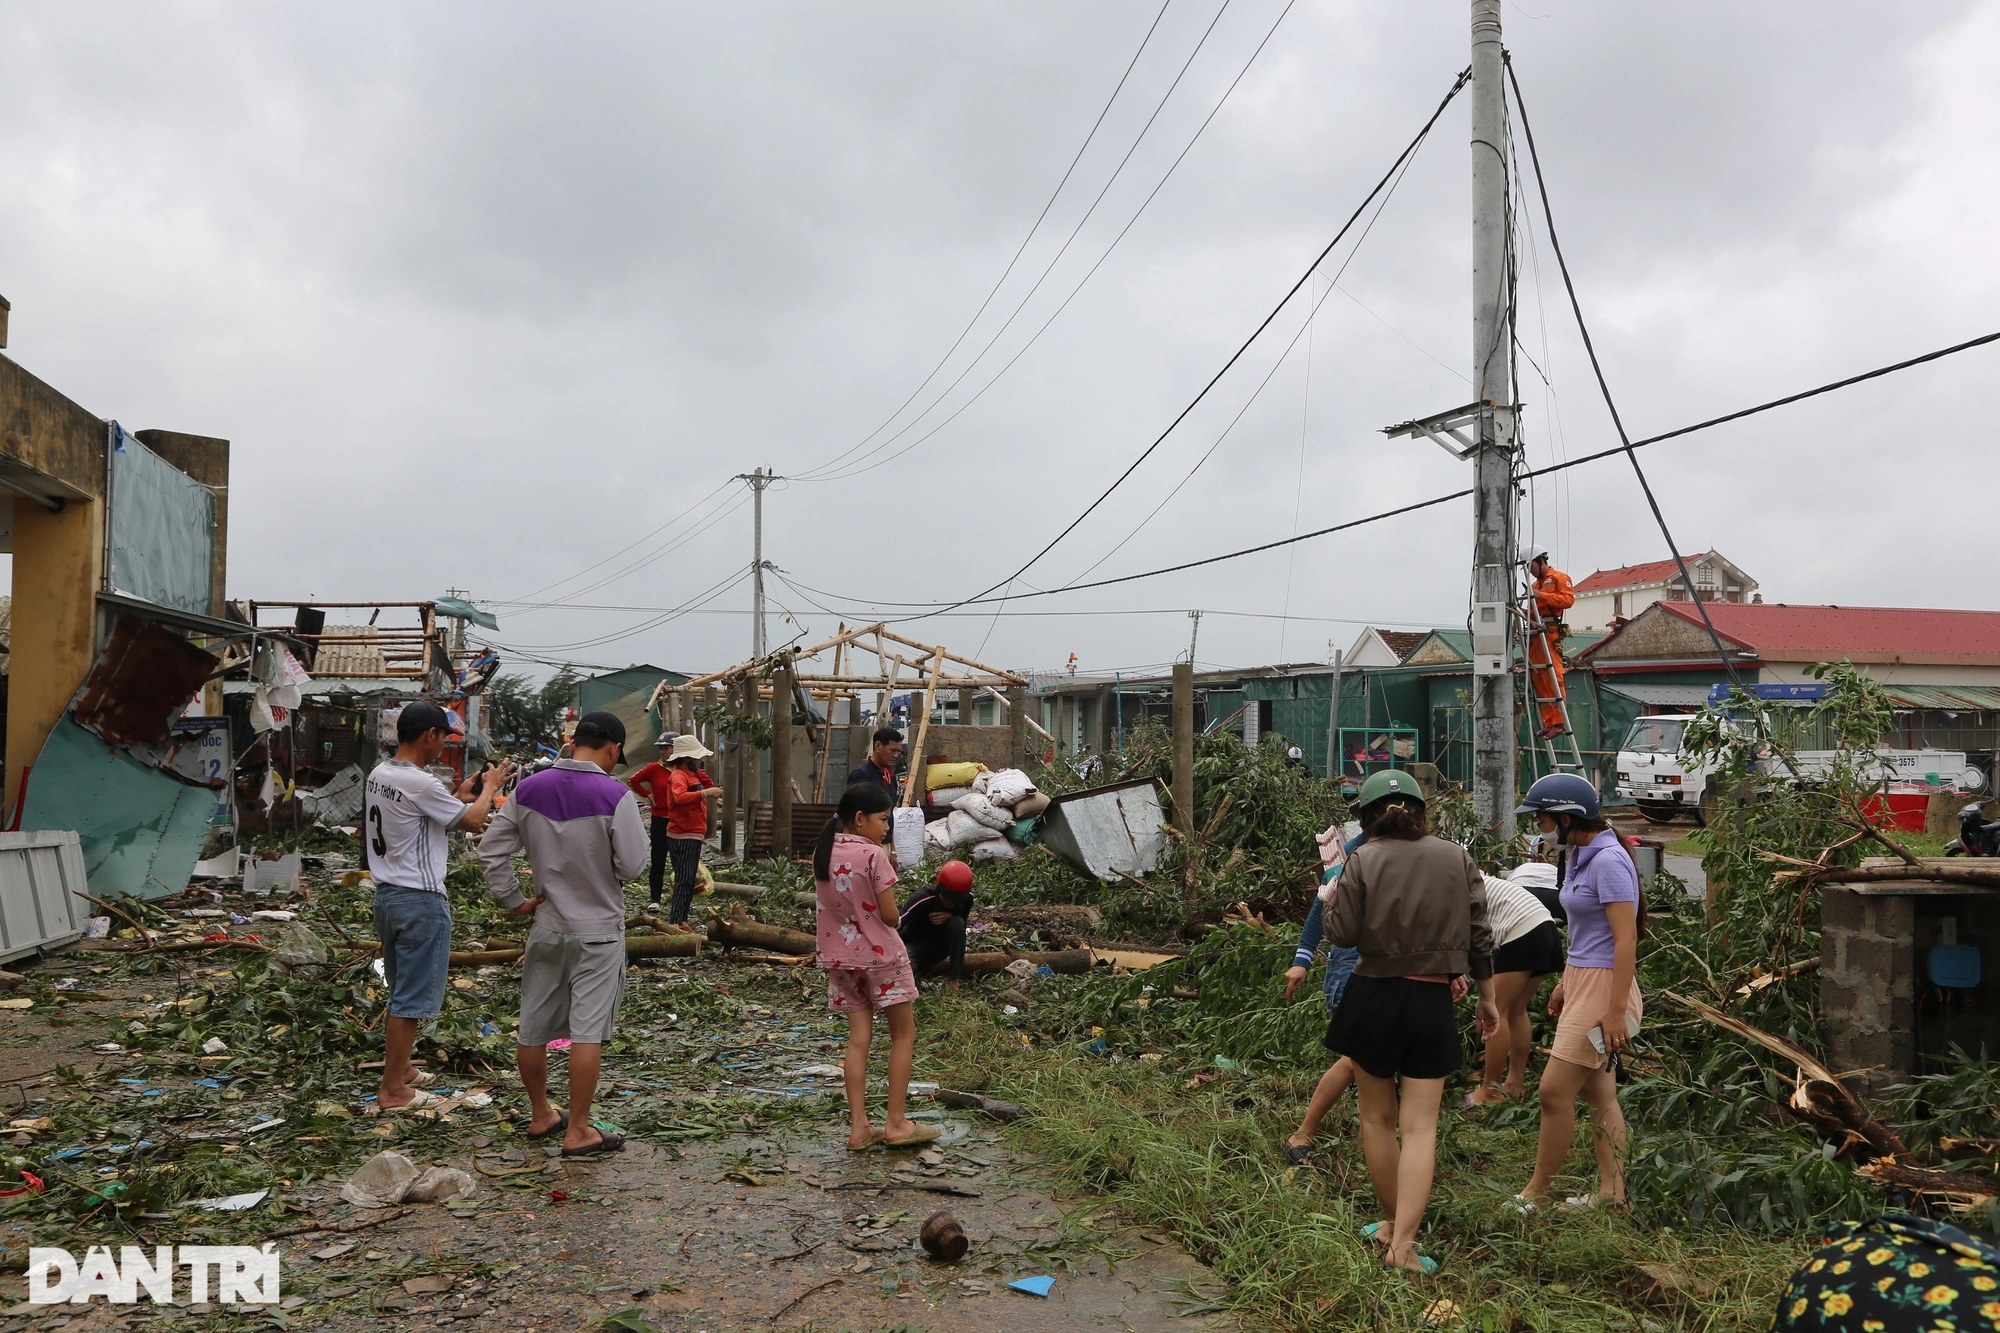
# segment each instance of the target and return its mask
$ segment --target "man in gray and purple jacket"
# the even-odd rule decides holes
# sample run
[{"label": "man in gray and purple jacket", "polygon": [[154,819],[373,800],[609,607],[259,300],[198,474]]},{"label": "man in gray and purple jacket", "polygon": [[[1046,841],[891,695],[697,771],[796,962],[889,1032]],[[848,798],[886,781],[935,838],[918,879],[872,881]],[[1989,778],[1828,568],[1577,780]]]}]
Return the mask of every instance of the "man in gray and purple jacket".
[{"label": "man in gray and purple jacket", "polygon": [[[625,725],[612,713],[593,711],[578,720],[570,758],[522,781],[480,840],[479,852],[489,890],[516,914],[534,916],[523,959],[517,1064],[533,1109],[526,1136],[538,1140],[561,1134],[563,1157],[591,1156],[622,1149],[625,1136],[590,1124],[590,1109],[599,1075],[602,1044],[611,1036],[623,990],[625,969],[623,884],[646,871],[650,844],[633,792],[608,774],[621,760]],[[548,1044],[569,1041],[567,1114],[547,1099]],[[512,859],[525,851],[539,897],[523,898]]]}]

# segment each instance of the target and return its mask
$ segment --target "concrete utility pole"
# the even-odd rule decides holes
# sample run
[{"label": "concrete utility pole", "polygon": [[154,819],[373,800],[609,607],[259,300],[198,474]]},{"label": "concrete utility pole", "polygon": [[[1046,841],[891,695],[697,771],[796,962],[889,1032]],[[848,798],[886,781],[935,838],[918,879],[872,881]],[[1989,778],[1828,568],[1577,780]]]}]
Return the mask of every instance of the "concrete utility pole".
[{"label": "concrete utility pole", "polygon": [[1473,237],[1473,380],[1479,413],[1475,470],[1474,634],[1476,659],[1484,655],[1487,672],[1474,671],[1474,794],[1476,815],[1484,826],[1512,828],[1516,786],[1516,732],[1510,609],[1514,582],[1515,542],[1513,467],[1517,448],[1510,366],[1512,240],[1507,215],[1509,153],[1501,28],[1501,0],[1471,0]]},{"label": "concrete utility pole", "polygon": [[1473,568],[1473,781],[1475,813],[1486,828],[1511,831],[1516,788],[1516,733],[1511,600],[1515,581],[1515,502],[1513,472],[1517,457],[1517,411],[1510,378],[1512,315],[1511,268],[1513,242],[1507,212],[1509,154],[1499,0],[1471,0],[1471,47],[1473,226],[1473,381],[1477,400],[1461,408],[1386,428],[1385,435],[1428,438],[1458,459],[1475,464],[1475,538]]},{"label": "concrete utility pole", "polygon": [[765,489],[774,481],[784,480],[767,467],[759,467],[750,474],[739,474],[735,479],[748,482],[753,492],[753,559],[752,566],[753,588],[753,659],[761,659],[766,653],[764,574],[765,565],[762,555],[762,502]]}]

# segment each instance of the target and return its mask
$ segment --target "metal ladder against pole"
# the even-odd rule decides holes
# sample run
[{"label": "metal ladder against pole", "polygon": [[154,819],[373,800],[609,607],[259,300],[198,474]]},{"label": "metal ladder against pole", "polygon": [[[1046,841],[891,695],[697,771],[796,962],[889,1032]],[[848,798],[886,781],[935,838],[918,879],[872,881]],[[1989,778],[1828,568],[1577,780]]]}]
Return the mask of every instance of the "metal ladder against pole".
[{"label": "metal ladder against pole", "polygon": [[[1518,606],[1516,619],[1523,636],[1522,659],[1524,663],[1528,696],[1527,707],[1532,710],[1538,739],[1547,761],[1547,773],[1567,772],[1583,775],[1584,765],[1567,702],[1566,689],[1557,684],[1554,696],[1543,696],[1539,692],[1533,655],[1533,642],[1540,632],[1540,622],[1535,606],[1534,589],[1529,586]],[[1540,737],[1540,709],[1547,704],[1557,705],[1563,720],[1563,731],[1558,737]],[[1552,683],[1555,677],[1554,659],[1560,652],[1560,643],[1550,643],[1551,660],[1547,675]],[[1559,743],[1566,744],[1568,753],[1566,759],[1558,747]]]}]

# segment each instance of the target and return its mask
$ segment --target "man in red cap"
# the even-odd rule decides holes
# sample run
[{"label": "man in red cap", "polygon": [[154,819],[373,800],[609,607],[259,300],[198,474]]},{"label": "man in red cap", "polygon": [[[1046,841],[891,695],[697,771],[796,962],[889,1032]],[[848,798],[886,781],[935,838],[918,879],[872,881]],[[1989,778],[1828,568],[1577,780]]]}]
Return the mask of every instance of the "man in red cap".
[{"label": "man in red cap", "polygon": [[968,919],[973,903],[973,874],[969,863],[955,859],[941,866],[936,881],[920,890],[912,902],[902,909],[899,930],[911,957],[912,971],[920,977],[948,960],[952,991],[957,992],[963,971]]}]

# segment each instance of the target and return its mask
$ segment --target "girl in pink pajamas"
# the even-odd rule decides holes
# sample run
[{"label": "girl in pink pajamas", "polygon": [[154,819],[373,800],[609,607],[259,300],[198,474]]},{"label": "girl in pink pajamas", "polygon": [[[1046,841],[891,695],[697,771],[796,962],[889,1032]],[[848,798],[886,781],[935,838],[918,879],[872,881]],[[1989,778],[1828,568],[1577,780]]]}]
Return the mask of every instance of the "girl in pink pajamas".
[{"label": "girl in pink pajamas", "polygon": [[[841,797],[836,816],[821,833],[814,850],[818,965],[829,972],[829,1006],[849,1019],[849,1039],[843,1066],[851,1119],[848,1149],[857,1152],[882,1142],[898,1148],[936,1140],[940,1130],[908,1121],[905,1106],[914,1052],[916,983],[905,946],[896,929],[900,915],[892,892],[898,876],[882,846],[890,830],[890,795],[879,784],[852,784]],[[886,1010],[890,1047],[885,1125],[878,1129],[869,1122],[865,1085],[875,1012]]]}]

